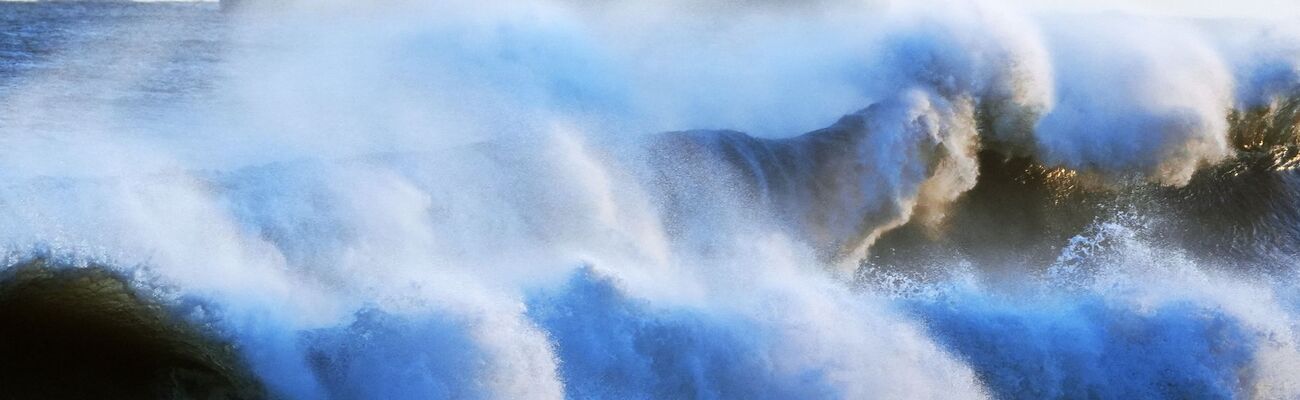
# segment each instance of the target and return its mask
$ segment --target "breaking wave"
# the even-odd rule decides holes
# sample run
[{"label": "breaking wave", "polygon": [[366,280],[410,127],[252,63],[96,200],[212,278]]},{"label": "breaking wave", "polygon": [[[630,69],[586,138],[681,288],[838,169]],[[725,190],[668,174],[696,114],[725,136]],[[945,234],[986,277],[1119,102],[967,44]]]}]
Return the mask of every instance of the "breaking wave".
[{"label": "breaking wave", "polygon": [[[6,257],[0,283],[0,318],[17,328],[0,333],[0,353],[16,396],[51,397],[68,386],[138,397],[433,398],[1291,398],[1300,396],[1300,343],[1295,258],[1300,252],[1300,32],[1270,21],[1197,21],[1116,15],[1043,16],[980,0],[943,5],[839,2],[716,5],[551,2],[429,5],[398,2],[366,9],[345,2],[246,4],[223,15],[213,4],[4,4],[6,22],[23,26],[1,43],[6,64],[0,83],[0,246]],[[132,359],[139,374],[110,370],[101,359]],[[59,369],[31,350],[33,343],[58,349]],[[116,311],[82,323],[79,309]]]}]

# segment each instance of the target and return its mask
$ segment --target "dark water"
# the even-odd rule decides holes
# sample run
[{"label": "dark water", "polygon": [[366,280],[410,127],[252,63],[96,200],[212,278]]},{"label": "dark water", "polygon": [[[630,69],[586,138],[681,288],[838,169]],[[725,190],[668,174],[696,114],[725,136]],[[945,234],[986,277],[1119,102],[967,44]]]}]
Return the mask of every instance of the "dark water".
[{"label": "dark water", "polygon": [[65,124],[79,113],[107,112],[138,116],[137,122],[156,120],[179,105],[193,103],[212,93],[214,83],[222,77],[222,62],[227,50],[227,16],[220,13],[216,5],[207,3],[170,3],[142,4],[107,2],[47,3],[6,3],[0,4],[0,95],[7,99],[5,105],[11,109],[17,104],[46,110],[47,115],[13,115],[15,111],[7,112],[3,121],[26,124]]}]

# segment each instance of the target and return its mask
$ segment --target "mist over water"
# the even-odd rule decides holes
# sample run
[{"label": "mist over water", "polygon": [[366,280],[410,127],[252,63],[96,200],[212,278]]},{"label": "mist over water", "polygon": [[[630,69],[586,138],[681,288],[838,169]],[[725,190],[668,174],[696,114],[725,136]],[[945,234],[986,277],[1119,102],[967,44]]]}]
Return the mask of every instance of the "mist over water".
[{"label": "mist over water", "polygon": [[56,268],[106,268],[175,318],[230,345],[273,398],[1292,398],[1300,396],[1300,288],[1294,284],[1300,244],[1300,190],[1295,175],[1300,103],[1300,33],[1292,21],[1175,19],[1114,14],[1039,15],[996,2],[607,2],[249,2],[225,14],[214,4],[0,4],[0,239],[7,271],[39,260]]}]

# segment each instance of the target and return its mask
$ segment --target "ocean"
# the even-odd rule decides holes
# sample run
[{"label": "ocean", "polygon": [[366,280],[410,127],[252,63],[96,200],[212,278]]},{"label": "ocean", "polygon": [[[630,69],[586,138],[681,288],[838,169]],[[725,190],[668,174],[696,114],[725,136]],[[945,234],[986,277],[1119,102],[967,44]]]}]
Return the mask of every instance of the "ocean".
[{"label": "ocean", "polygon": [[246,2],[223,9],[217,2],[0,2],[0,398],[585,399],[1298,398],[1300,389],[1300,30],[1293,20],[1157,17],[1118,13],[1042,14],[991,1],[909,2],[468,2]]}]

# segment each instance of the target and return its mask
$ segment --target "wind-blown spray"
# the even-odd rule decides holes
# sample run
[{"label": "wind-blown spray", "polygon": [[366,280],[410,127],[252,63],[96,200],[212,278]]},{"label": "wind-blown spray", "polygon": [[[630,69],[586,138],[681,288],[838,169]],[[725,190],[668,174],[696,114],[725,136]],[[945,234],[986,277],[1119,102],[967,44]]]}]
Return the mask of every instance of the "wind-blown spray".
[{"label": "wind-blown spray", "polygon": [[[5,78],[0,163],[0,241],[11,267],[37,258],[69,268],[91,265],[114,272],[183,321],[231,345],[271,395],[292,398],[776,398],[1197,397],[1294,398],[1299,367],[1291,271],[1232,269],[1198,253],[1195,244],[1146,236],[1192,237],[1202,219],[1175,220],[1212,201],[1273,205],[1243,222],[1259,238],[1228,250],[1285,259],[1300,240],[1287,213],[1297,187],[1286,170],[1244,162],[1252,152],[1287,153],[1291,140],[1251,148],[1234,133],[1265,121],[1285,138],[1300,81],[1300,46],[1262,22],[1216,23],[1105,15],[1063,18],[1028,15],[992,2],[911,5],[847,2],[732,4],[533,2],[419,4],[399,1],[377,6],[333,2],[252,4],[225,15],[158,5],[119,6],[146,16],[82,29],[90,33],[34,70]],[[158,35],[186,22],[203,21],[205,51],[174,49]],[[1049,248],[1047,263],[988,265],[982,253],[1029,253]],[[972,239],[1022,228],[1031,232],[1023,249]],[[1267,183],[1257,197],[1208,198],[1205,193]],[[83,52],[111,35],[132,58]],[[48,3],[39,12],[80,15],[87,10]]]}]

